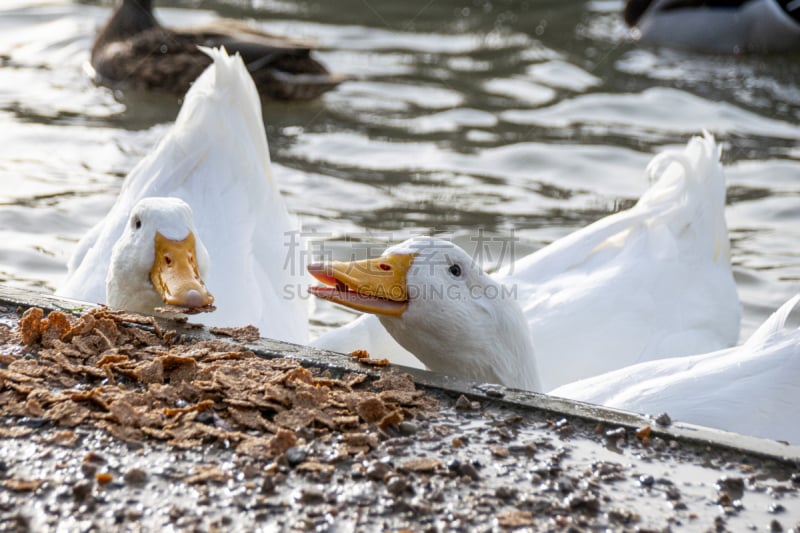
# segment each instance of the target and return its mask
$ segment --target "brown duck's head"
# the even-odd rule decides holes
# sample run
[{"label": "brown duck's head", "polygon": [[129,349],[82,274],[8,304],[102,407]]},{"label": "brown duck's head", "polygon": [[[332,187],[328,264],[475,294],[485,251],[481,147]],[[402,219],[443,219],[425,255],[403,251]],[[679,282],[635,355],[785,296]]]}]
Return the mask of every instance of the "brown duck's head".
[{"label": "brown duck's head", "polygon": [[95,41],[92,52],[93,56],[101,48],[108,43],[124,40],[155,27],[160,27],[153,13],[152,0],[118,0],[115,10],[110,19],[99,33]]}]

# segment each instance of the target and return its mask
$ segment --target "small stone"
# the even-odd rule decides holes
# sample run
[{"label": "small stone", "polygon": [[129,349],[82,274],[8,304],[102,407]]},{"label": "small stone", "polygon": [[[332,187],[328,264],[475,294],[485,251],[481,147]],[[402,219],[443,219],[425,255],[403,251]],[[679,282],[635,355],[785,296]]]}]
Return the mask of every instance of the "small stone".
[{"label": "small stone", "polygon": [[387,489],[392,495],[398,496],[405,492],[409,487],[408,483],[403,477],[397,476],[390,476],[386,484]]},{"label": "small stone", "polygon": [[392,470],[391,466],[384,462],[379,461],[375,461],[368,466],[366,472],[366,477],[371,480],[378,481],[383,481]]},{"label": "small stone", "polygon": [[742,492],[744,489],[744,480],[739,477],[734,477],[724,476],[717,480],[717,486],[722,490],[737,492]]},{"label": "small stone", "polygon": [[307,451],[304,447],[300,446],[295,446],[288,449],[285,453],[285,457],[288,463],[292,467],[294,467],[305,461],[307,455]]},{"label": "small stone", "polygon": [[80,481],[75,484],[72,489],[74,499],[80,502],[86,500],[92,491],[92,486],[91,482],[84,480],[85,481]]},{"label": "small stone", "polygon": [[783,527],[781,523],[777,520],[772,520],[770,523],[770,531],[775,533],[783,531]]},{"label": "small stone", "polygon": [[96,475],[98,467],[94,464],[84,462],[86,463],[82,463],[80,467],[81,471],[85,477],[90,478],[94,477]]},{"label": "small stone", "polygon": [[771,514],[777,514],[785,512],[785,508],[782,504],[778,503],[773,503],[768,507],[768,512]]},{"label": "small stone", "polygon": [[655,437],[651,439],[653,449],[657,451],[661,451],[665,450],[667,447],[667,445],[663,438],[657,437]]},{"label": "small stone", "polygon": [[359,464],[352,464],[351,467],[350,474],[352,479],[362,479],[364,476],[364,471],[363,467]]},{"label": "small stone", "polygon": [[214,421],[215,419],[213,411],[209,410],[205,410],[197,413],[195,417],[195,421],[207,425],[214,425]]},{"label": "small stone", "polygon": [[506,500],[514,499],[517,495],[518,491],[514,487],[500,486],[495,490],[495,496],[501,499]]},{"label": "small stone", "polygon": [[611,521],[623,524],[629,524],[634,523],[639,521],[640,519],[639,515],[630,511],[622,509],[612,509],[608,511],[608,517]]},{"label": "small stone", "polygon": [[662,426],[667,426],[671,425],[672,421],[670,416],[665,412],[663,412],[656,417],[655,420],[656,423]]},{"label": "small stone", "polygon": [[412,422],[407,421],[403,421],[398,424],[397,428],[401,435],[412,435],[417,433],[418,429],[417,425]]},{"label": "small stone", "polygon": [[643,486],[648,487],[652,487],[655,482],[654,476],[650,475],[640,475],[639,478],[639,483]]},{"label": "small stone", "polygon": [[260,490],[262,494],[273,494],[280,480],[279,475],[265,475]]},{"label": "small stone", "polygon": [[464,394],[460,395],[455,404],[455,408],[461,410],[467,410],[471,409],[471,402]]},{"label": "small stone", "polygon": [[147,479],[147,473],[143,469],[134,467],[129,469],[123,476],[124,481],[128,484],[136,485],[140,485],[145,483]]},{"label": "small stone", "polygon": [[325,498],[322,490],[318,488],[303,488],[301,492],[299,499],[300,503],[311,503],[311,504],[324,502]]},{"label": "small stone", "polygon": [[84,462],[89,462],[102,464],[107,462],[105,458],[101,453],[95,451],[91,451],[86,454],[87,455],[83,458]]},{"label": "small stone", "polygon": [[479,480],[480,476],[476,468],[473,464],[469,463],[462,463],[458,468],[458,473],[462,476],[466,476],[475,481]]}]

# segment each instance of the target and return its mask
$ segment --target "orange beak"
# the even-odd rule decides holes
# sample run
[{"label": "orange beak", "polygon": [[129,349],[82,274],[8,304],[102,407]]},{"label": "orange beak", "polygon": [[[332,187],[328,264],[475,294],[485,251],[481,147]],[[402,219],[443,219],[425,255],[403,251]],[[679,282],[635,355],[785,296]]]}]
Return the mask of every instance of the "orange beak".
[{"label": "orange beak", "polygon": [[178,241],[168,239],[156,231],[155,242],[155,258],[150,273],[151,282],[166,304],[178,306],[195,308],[208,306],[214,303],[214,298],[207,290],[200,276],[196,259],[196,251],[195,238],[191,231],[185,239]]},{"label": "orange beak", "polygon": [[316,263],[308,265],[308,271],[317,279],[328,286],[311,286],[309,292],[318,297],[361,311],[374,314],[400,317],[408,306],[408,294],[406,276],[416,254],[398,254],[385,257],[351,262],[333,261],[329,263]]}]

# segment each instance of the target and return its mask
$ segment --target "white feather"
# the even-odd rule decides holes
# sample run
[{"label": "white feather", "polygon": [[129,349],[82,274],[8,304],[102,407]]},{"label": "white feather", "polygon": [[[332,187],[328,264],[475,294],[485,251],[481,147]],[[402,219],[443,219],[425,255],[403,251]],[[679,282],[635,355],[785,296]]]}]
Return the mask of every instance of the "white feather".
[{"label": "white feather", "polygon": [[81,240],[69,265],[69,275],[57,294],[94,302],[106,302],[105,281],[112,247],[119,237],[132,208],[139,199],[152,196],[181,198],[192,207],[200,239],[206,244],[214,266],[207,281],[207,287],[215,297],[216,312],[197,318],[208,325],[223,326],[257,325],[264,336],[295,342],[306,342],[308,337],[307,305],[297,294],[296,288],[307,285],[308,278],[297,258],[302,258],[303,246],[287,247],[292,235],[299,236],[299,223],[288,211],[270,171],[270,161],[258,93],[240,57],[227,55],[226,51],[205,49],[214,61],[198,79],[187,94],[176,122],[155,150],[141,161],[126,177],[118,198],[108,214]]},{"label": "white feather", "polygon": [[673,419],[739,433],[800,443],[800,329],[784,329],[787,317],[800,300],[799,294],[783,305],[741,346],[700,355],[650,361],[565,385],[552,391],[552,395],[648,414],[668,413]]},{"label": "white feather", "polygon": [[[544,391],[576,380],[651,359],[702,353],[733,345],[737,341],[741,311],[730,265],[728,235],[724,217],[725,177],[719,159],[719,151],[711,135],[693,138],[683,152],[667,152],[656,157],[648,168],[651,179],[657,180],[633,208],[604,218],[514,263],[510,269],[492,277],[515,294],[531,329],[517,332],[519,336],[532,335],[539,375]],[[393,360],[408,361],[408,350],[396,350],[396,344],[380,336],[377,317],[360,317],[354,327],[321,336],[314,345],[348,351],[360,348]],[[497,366],[503,366],[495,336],[472,339]],[[463,362],[455,355],[451,360],[450,373],[457,373]],[[477,332],[486,330],[475,316],[466,318]]]}]

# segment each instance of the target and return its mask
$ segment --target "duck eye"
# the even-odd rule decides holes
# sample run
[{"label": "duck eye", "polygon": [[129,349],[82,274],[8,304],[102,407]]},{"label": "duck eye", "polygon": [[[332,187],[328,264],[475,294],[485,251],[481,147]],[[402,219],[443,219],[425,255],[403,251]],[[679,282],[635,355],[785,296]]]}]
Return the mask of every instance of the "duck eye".
[{"label": "duck eye", "polygon": [[448,269],[451,274],[456,277],[460,277],[462,272],[461,266],[457,264],[453,264]]},{"label": "duck eye", "polygon": [[139,217],[135,217],[133,221],[133,225],[135,229],[140,229],[142,225],[141,219]]}]

